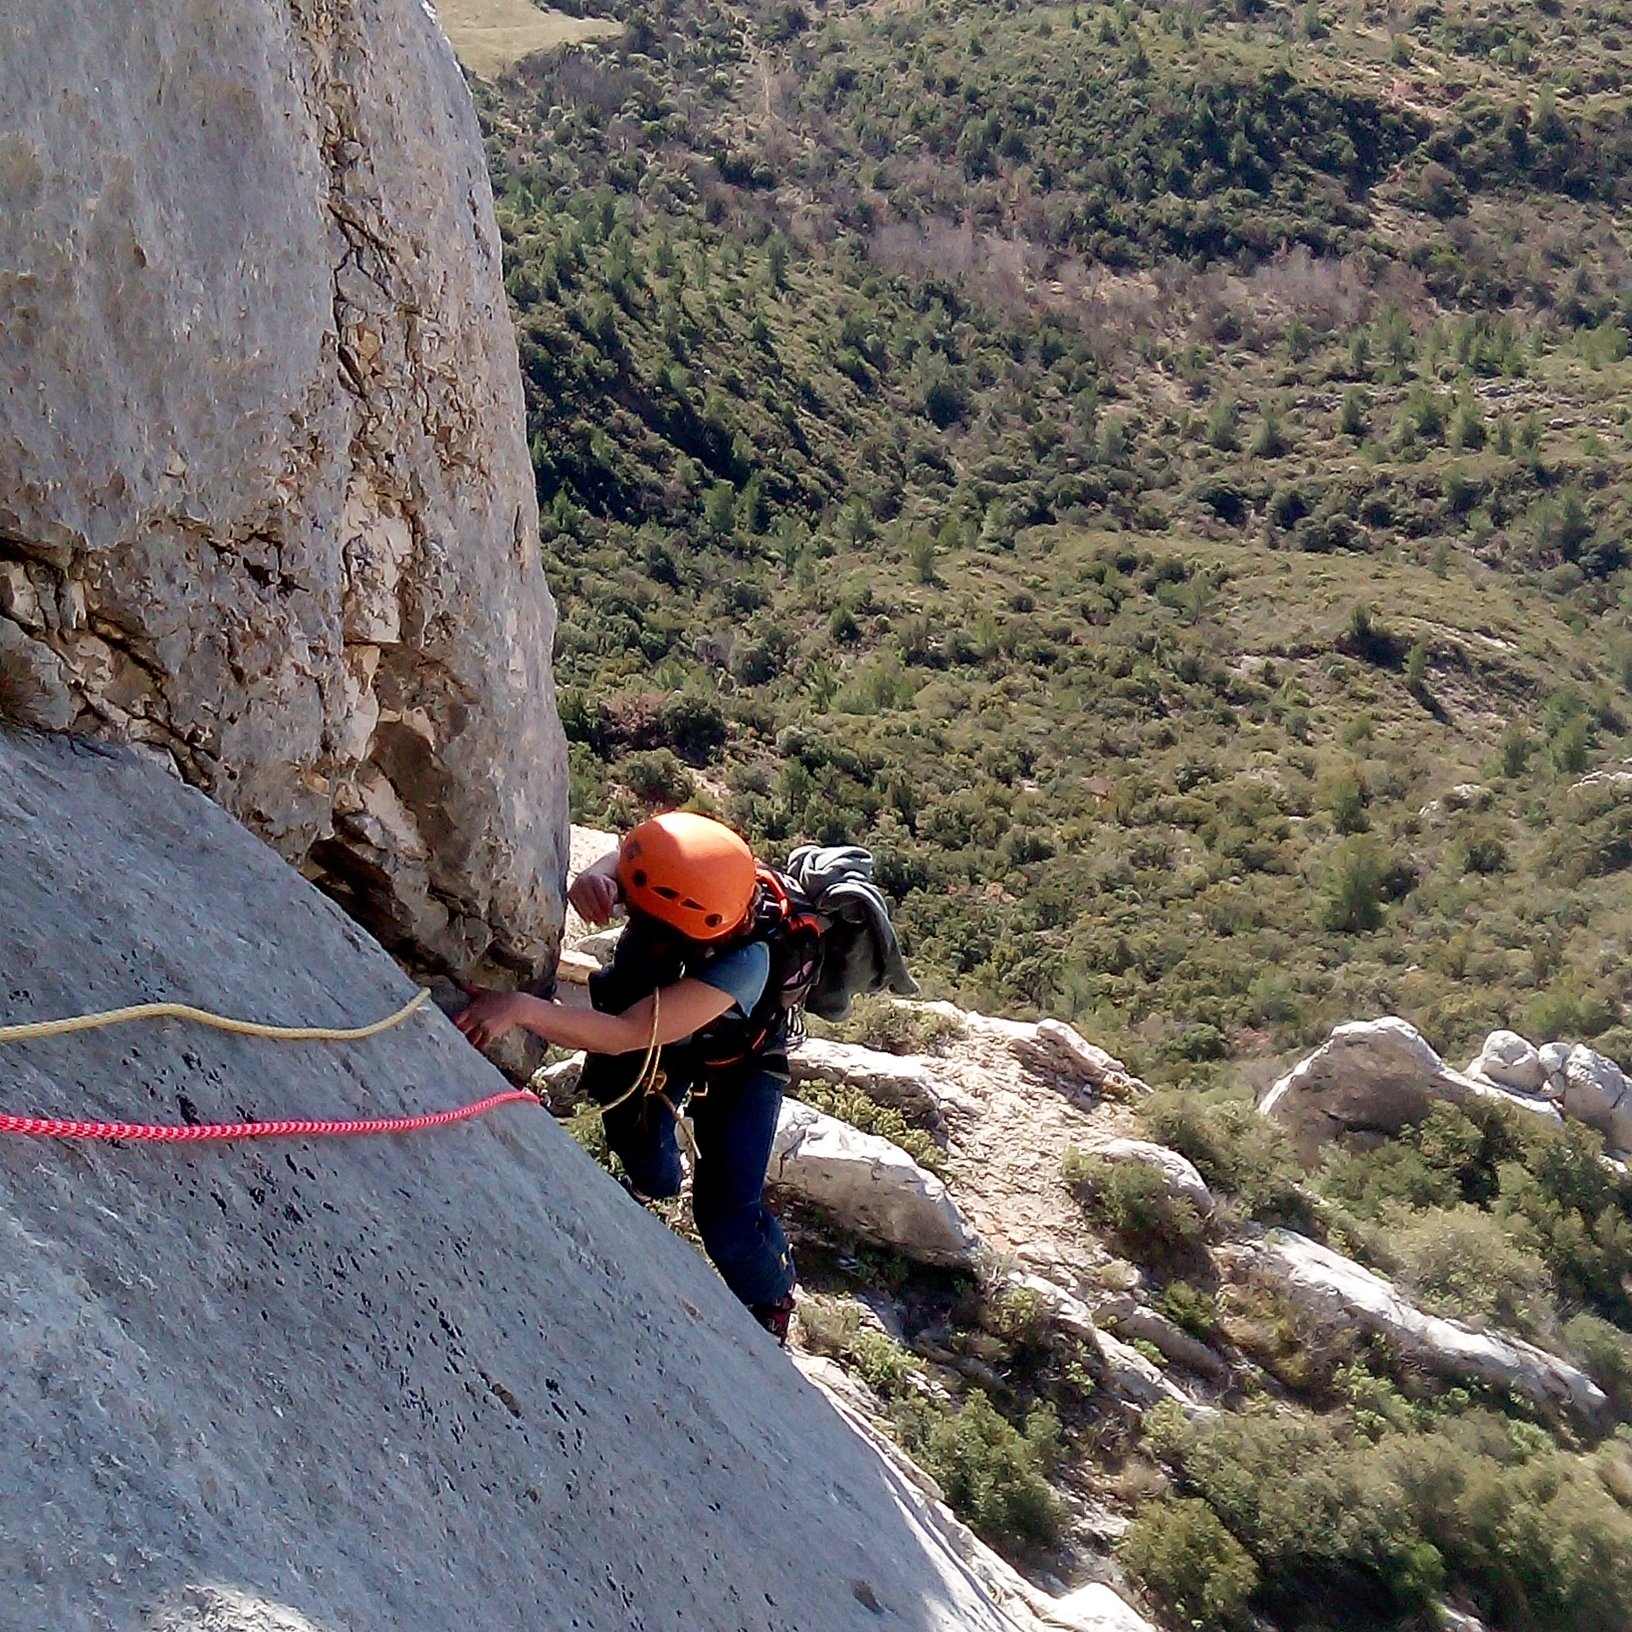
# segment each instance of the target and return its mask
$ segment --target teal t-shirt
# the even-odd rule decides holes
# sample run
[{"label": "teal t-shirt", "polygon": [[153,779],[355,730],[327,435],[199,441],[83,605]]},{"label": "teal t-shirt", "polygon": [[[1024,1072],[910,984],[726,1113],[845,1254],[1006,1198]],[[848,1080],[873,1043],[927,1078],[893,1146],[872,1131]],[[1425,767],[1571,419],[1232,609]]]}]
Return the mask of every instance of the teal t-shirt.
[{"label": "teal t-shirt", "polygon": [[740,947],[722,954],[696,970],[693,978],[731,996],[735,1006],[734,1017],[729,1010],[727,1017],[747,1019],[764,993],[770,972],[770,953],[765,941],[752,941]]}]

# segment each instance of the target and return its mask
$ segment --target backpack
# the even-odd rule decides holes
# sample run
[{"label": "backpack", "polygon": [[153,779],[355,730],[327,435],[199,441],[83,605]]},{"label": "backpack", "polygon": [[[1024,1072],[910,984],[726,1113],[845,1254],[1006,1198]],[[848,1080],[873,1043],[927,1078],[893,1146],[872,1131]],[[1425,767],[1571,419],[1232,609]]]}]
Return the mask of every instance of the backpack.
[{"label": "backpack", "polygon": [[761,862],[756,868],[758,887],[753,926],[746,939],[765,941],[771,958],[765,990],[745,1021],[729,1023],[700,1039],[702,1064],[716,1069],[740,1063],[760,1050],[778,1032],[785,1033],[789,1047],[805,1036],[804,1011],[813,998],[820,1002],[825,940],[833,921],[816,911],[788,875]]}]

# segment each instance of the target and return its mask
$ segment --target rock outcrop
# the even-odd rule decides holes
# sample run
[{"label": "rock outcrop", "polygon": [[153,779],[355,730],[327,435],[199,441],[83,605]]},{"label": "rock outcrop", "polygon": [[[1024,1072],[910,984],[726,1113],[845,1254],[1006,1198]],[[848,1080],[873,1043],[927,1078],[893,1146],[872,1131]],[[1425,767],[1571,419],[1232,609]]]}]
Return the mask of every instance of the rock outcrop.
[{"label": "rock outcrop", "polygon": [[1338,1026],[1325,1044],[1272,1086],[1260,1104],[1260,1111],[1283,1122],[1301,1159],[1313,1163],[1328,1140],[1340,1135],[1391,1136],[1423,1119],[1438,1101],[1461,1104],[1471,1098],[1495,1098],[1556,1122],[1559,1112],[1545,1099],[1522,1095],[1452,1070],[1411,1025],[1395,1016]]},{"label": "rock outcrop", "polygon": [[559,931],[566,775],[548,668],[554,613],[537,558],[535,501],[489,184],[469,94],[431,9],[408,0],[298,0],[277,9],[233,0],[203,10],[165,3],[131,9],[114,28],[95,0],[20,0],[8,8],[0,84],[0,718],[141,745],[209,794],[339,898],[390,948],[433,966],[499,965],[524,978],[550,963]]},{"label": "rock outcrop", "polygon": [[1559,1097],[1564,1113],[1603,1133],[1611,1151],[1632,1153],[1632,1085],[1614,1062],[1583,1045],[1578,1045],[1571,1049],[1564,1062]]},{"label": "rock outcrop", "polygon": [[[60,1145],[0,1135],[0,1219],[7,1318],[0,1325],[0,1632],[442,1630],[472,1614],[494,1632],[732,1627],[757,1632],[1013,1632],[1014,1624],[904,1489],[736,1304],[698,1254],[625,1197],[545,1114],[514,1105],[479,1123],[406,1138],[196,1146]],[[9,874],[0,898],[1,1021],[61,1016],[162,995],[260,1019],[356,1022],[392,1011],[408,989],[400,972],[341,912],[203,798],[130,753],[0,732],[0,816]],[[5,1110],[170,1121],[387,1113],[460,1104],[504,1087],[503,1079],[431,1009],[370,1042],[335,1047],[274,1045],[170,1022],[4,1045]]]},{"label": "rock outcrop", "polygon": [[863,1132],[791,1098],[782,1103],[768,1178],[771,1186],[825,1209],[862,1238],[893,1249],[915,1262],[954,1267],[971,1265],[981,1243],[940,1181],[889,1140]]},{"label": "rock outcrop", "polygon": [[1421,1311],[1382,1276],[1294,1232],[1274,1229],[1260,1241],[1233,1244],[1221,1251],[1235,1277],[1268,1279],[1297,1307],[1322,1319],[1349,1321],[1385,1340],[1401,1362],[1437,1376],[1502,1389],[1544,1409],[1562,1413],[1589,1425],[1603,1427],[1609,1415],[1609,1401],[1583,1371],[1525,1341],[1494,1332],[1476,1332],[1458,1323]]},{"label": "rock outcrop", "polygon": [[1491,1033],[1465,1074],[1452,1070],[1408,1022],[1390,1017],[1338,1026],[1323,1046],[1273,1085],[1260,1104],[1260,1110],[1285,1124],[1302,1161],[1315,1162],[1327,1140],[1340,1135],[1374,1138],[1390,1136],[1419,1121],[1441,1100],[1461,1105],[1471,1098],[1494,1099],[1555,1122],[1565,1116],[1601,1132],[1612,1155],[1632,1151],[1632,1084],[1614,1061],[1584,1046],[1552,1042],[1537,1047],[1507,1029]]}]

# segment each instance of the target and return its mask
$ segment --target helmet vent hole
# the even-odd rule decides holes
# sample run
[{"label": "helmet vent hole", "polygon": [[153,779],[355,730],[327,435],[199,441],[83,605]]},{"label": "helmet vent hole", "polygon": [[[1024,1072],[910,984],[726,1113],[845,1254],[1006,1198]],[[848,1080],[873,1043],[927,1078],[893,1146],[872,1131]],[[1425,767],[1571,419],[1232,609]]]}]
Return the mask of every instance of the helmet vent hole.
[{"label": "helmet vent hole", "polygon": [[647,880],[647,873],[642,869],[636,869],[632,875],[632,882],[634,886],[638,888],[645,887]]},{"label": "helmet vent hole", "polygon": [[664,900],[673,901],[679,901],[679,892],[670,887],[662,886],[654,886],[654,893]]},{"label": "helmet vent hole", "polygon": [[705,919],[705,925],[710,928],[717,928],[722,924],[723,920],[722,915],[715,913],[709,913]]}]

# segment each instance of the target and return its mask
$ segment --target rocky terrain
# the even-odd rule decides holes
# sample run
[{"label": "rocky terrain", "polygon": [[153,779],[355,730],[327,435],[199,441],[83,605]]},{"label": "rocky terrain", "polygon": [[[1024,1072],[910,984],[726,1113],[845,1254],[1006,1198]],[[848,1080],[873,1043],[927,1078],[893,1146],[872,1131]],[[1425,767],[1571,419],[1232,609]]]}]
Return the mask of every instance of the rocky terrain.
[{"label": "rocky terrain", "polygon": [[432,968],[499,967],[528,978],[548,968],[559,928],[565,774],[549,661],[555,613],[536,554],[536,507],[489,186],[469,94],[433,14],[408,0],[303,0],[278,12],[235,3],[197,14],[159,5],[112,32],[100,6],[13,5],[0,81],[0,675],[0,719],[136,744],[211,796],[331,891],[393,951]]},{"label": "rocky terrain", "polygon": [[[1466,1390],[1548,1423],[1569,1443],[1610,1433],[1623,1410],[1561,1342],[1539,1343],[1487,1321],[1452,1318],[1377,1268],[1374,1249],[1330,1232],[1330,1208],[1311,1190],[1304,1229],[1263,1223],[1237,1195],[1212,1188],[1187,1156],[1144,1135],[1141,1112],[1154,1091],[1066,1024],[1005,1021],[937,1004],[891,1003],[894,1050],[814,1036],[792,1055],[794,1080],[773,1159],[772,1186],[794,1212],[816,1272],[802,1304],[805,1372],[884,1439],[903,1437],[896,1397],[904,1370],[951,1408],[981,1391],[1016,1414],[1026,1362],[990,1311],[1020,1306],[1034,1346],[1070,1345],[1092,1378],[1094,1401],[1066,1420],[1055,1476],[1068,1513],[1045,1550],[1011,1534],[1004,1552],[1029,1564],[1029,1586],[987,1558],[988,1576],[1051,1626],[1101,1625],[1061,1607],[1068,1577],[1123,1605],[1137,1590],[1114,1560],[1129,1523],[1124,1491],[1107,1484],[1107,1423],[1139,1427],[1161,1406],[1198,1421],[1244,1412],[1267,1385],[1286,1411],[1308,1410],[1319,1390],[1308,1376],[1274,1374],[1291,1355],[1316,1356],[1336,1332],[1347,1345],[1368,1345],[1423,1398]],[[1586,1048],[1495,1033],[1465,1073],[1452,1069],[1401,1019],[1348,1024],[1271,1088],[1253,1116],[1313,1167],[1329,1149],[1382,1145],[1430,1121],[1436,1106],[1485,1105],[1555,1129],[1572,1122],[1611,1142],[1604,1171],[1624,1182],[1622,1113],[1627,1087],[1616,1066]],[[1171,1291],[1180,1270],[1216,1310],[1275,1309],[1288,1353],[1266,1357],[1248,1320],[1189,1318]],[[1142,1182],[1150,1238],[1134,1242],[1126,1215],[1084,1206],[1085,1195],[1118,1169]],[[570,1060],[546,1073],[548,1092],[569,1104],[575,1068]],[[882,1281],[854,1271],[869,1252],[885,1252],[899,1267]],[[609,846],[610,836],[574,829],[574,853],[589,859]],[[975,1299],[945,1291],[960,1273]],[[945,1492],[922,1468],[915,1475],[936,1497]],[[894,1348],[896,1366],[880,1365],[879,1342]],[[831,1270],[835,1243],[851,1273]],[[604,956],[606,935],[584,943]]]}]

